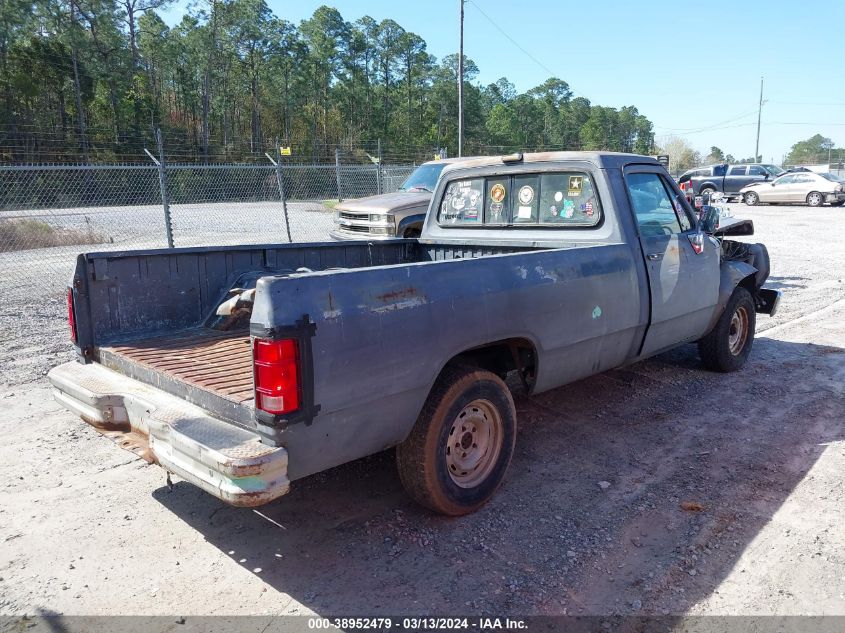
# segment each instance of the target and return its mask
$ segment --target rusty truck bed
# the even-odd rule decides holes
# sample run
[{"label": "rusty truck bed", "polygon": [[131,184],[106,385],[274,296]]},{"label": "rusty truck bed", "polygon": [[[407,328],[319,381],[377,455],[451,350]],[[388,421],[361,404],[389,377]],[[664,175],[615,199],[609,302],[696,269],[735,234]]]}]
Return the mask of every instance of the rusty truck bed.
[{"label": "rusty truck bed", "polygon": [[202,391],[206,397],[189,398],[199,404],[210,404],[207,399],[226,401],[229,409],[232,405],[252,404],[253,396],[253,368],[249,334],[245,331],[227,332],[203,328],[194,328],[169,335],[121,342],[99,348],[100,361],[106,366],[136,378],[142,378],[167,391],[187,396],[186,391]]}]

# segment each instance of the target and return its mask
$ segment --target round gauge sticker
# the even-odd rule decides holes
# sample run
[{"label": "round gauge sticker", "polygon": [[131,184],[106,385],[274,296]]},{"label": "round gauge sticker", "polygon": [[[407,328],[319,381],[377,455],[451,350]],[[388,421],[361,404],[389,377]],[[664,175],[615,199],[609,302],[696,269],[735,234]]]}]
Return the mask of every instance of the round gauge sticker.
[{"label": "round gauge sticker", "polygon": [[501,184],[495,184],[490,191],[490,196],[492,200],[496,203],[501,203],[505,196],[506,192],[505,187]]},{"label": "round gauge sticker", "polygon": [[526,185],[521,187],[518,194],[518,197],[521,204],[526,205],[530,204],[533,200],[534,196],[534,189],[530,186]]}]

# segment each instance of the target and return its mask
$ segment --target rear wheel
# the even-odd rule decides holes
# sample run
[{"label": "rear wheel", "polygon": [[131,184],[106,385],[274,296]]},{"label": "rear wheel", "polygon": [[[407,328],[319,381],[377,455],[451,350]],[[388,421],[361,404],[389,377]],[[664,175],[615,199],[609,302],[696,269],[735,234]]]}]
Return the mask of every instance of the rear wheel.
[{"label": "rear wheel", "polygon": [[396,448],[397,462],[400,478],[408,494],[422,505],[439,513],[455,516],[472,512],[489,500],[501,482],[513,456],[516,434],[516,412],[510,392],[502,379],[489,371],[472,367],[447,367],[438,378],[408,438]]},{"label": "rear wheel", "polygon": [[754,302],[748,290],[742,287],[736,287],[726,307],[713,330],[698,342],[698,351],[704,365],[710,370],[724,372],[736,371],[744,365],[752,348],[756,324],[756,315]]},{"label": "rear wheel", "polygon": [[821,193],[817,192],[810,192],[808,195],[806,200],[808,205],[812,207],[817,207],[822,205],[824,201],[824,197]]},{"label": "rear wheel", "polygon": [[758,193],[751,191],[745,193],[744,197],[744,201],[747,205],[752,206],[756,206],[759,202],[759,198]]},{"label": "rear wheel", "polygon": [[707,196],[711,195],[716,192],[716,189],[710,186],[705,186],[700,190],[699,195],[703,196]]}]

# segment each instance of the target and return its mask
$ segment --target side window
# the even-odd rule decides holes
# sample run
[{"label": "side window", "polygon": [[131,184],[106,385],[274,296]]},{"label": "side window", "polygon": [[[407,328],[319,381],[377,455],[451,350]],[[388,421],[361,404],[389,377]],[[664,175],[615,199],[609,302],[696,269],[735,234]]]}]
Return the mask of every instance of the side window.
[{"label": "side window", "polygon": [[590,179],[585,173],[571,172],[541,174],[540,179],[540,222],[546,224],[595,225],[600,221],[601,213],[598,199]]},{"label": "side window", "polygon": [[795,179],[795,175],[787,175],[777,179],[777,180],[775,184],[778,185],[783,185],[793,183]]},{"label": "side window", "polygon": [[529,223],[536,223],[538,220],[539,196],[539,177],[536,175],[520,175],[513,178],[513,188],[515,198],[513,202],[512,219],[514,224]]},{"label": "side window", "polygon": [[480,224],[482,220],[482,200],[484,185],[483,179],[474,179],[451,182],[447,188],[440,206],[439,217],[440,222],[446,224]]},{"label": "side window", "polygon": [[650,237],[676,234],[681,233],[681,227],[671,198],[657,173],[634,173],[626,175],[626,181],[632,205],[642,237]]},{"label": "side window", "polygon": [[768,172],[761,166],[757,165],[753,165],[748,167],[748,174],[754,176],[765,176]]},{"label": "side window", "polygon": [[510,185],[508,178],[488,178],[486,181],[486,191],[484,207],[484,222],[487,224],[506,224],[510,222],[511,214],[511,203],[512,195],[509,189]]},{"label": "side window", "polygon": [[735,166],[730,168],[729,175],[734,176],[742,176],[746,175],[747,168],[744,166]]}]

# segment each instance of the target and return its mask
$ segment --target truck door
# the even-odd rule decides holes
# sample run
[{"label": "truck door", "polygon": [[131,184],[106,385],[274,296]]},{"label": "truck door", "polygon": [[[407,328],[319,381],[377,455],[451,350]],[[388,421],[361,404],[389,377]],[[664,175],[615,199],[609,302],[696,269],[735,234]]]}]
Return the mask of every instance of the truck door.
[{"label": "truck door", "polygon": [[753,182],[763,182],[771,179],[771,175],[762,165],[748,165],[748,177],[745,184],[749,184]]},{"label": "truck door", "polygon": [[735,165],[730,167],[725,178],[724,191],[728,193],[735,193],[748,184],[751,180],[747,175],[748,166],[742,165]]},{"label": "truck door", "polygon": [[720,261],[719,246],[710,238],[704,235],[703,246],[698,253],[694,243],[697,232],[687,211],[680,201],[680,196],[657,168],[644,166],[627,168],[624,175],[626,186],[638,229],[640,243],[649,279],[650,305],[650,318],[641,353],[647,356],[685,341],[695,340],[705,334],[716,306],[720,276]]}]

